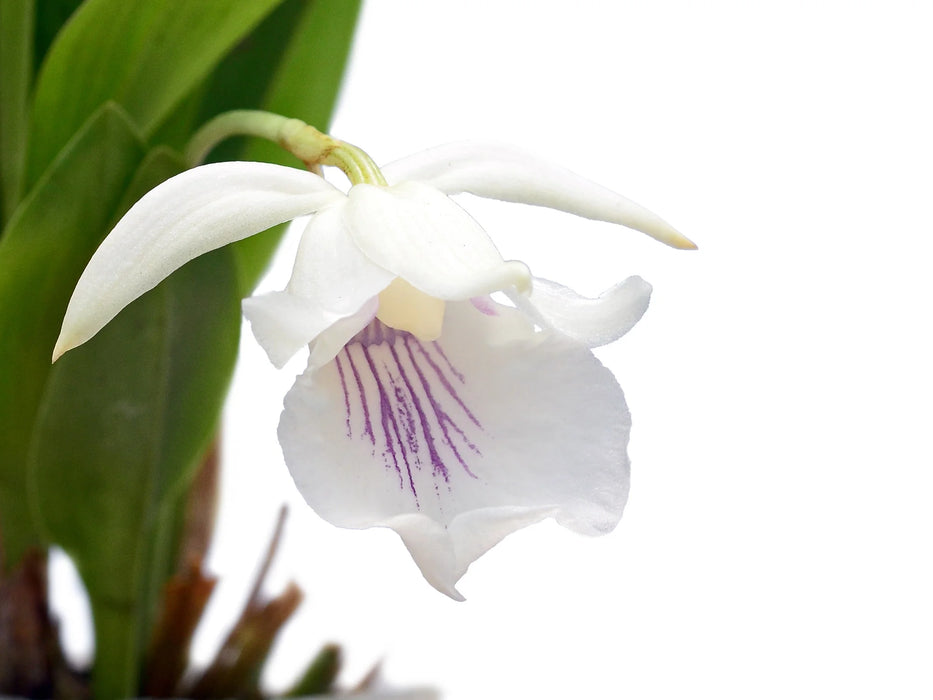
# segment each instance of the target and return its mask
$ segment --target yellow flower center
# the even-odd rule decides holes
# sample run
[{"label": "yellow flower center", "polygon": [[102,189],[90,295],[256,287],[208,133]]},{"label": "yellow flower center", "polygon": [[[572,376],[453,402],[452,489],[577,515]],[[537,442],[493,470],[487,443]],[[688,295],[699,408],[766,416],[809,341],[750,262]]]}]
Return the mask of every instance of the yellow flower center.
[{"label": "yellow flower center", "polygon": [[433,297],[417,289],[401,278],[396,278],[379,295],[379,308],[376,317],[384,324],[395,329],[410,332],[420,340],[433,341],[441,336],[445,306],[445,301]]}]

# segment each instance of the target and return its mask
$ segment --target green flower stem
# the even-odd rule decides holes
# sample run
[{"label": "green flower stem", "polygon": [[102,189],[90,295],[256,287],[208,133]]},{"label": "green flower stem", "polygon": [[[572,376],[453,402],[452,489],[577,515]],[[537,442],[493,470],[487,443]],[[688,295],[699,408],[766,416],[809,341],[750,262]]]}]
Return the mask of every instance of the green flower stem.
[{"label": "green flower stem", "polygon": [[303,122],[256,110],[235,110],[220,115],[209,121],[192,136],[185,151],[185,159],[190,168],[200,165],[214,146],[229,137],[239,135],[256,136],[282,144],[296,128],[302,126]]},{"label": "green flower stem", "polygon": [[257,110],[237,110],[222,114],[208,122],[191,138],[185,153],[185,160],[191,168],[202,163],[212,148],[226,138],[239,135],[260,137],[276,143],[300,159],[310,168],[319,165],[326,165],[340,168],[353,184],[364,183],[386,185],[386,181],[376,164],[365,152],[357,147],[334,138],[299,120]]}]

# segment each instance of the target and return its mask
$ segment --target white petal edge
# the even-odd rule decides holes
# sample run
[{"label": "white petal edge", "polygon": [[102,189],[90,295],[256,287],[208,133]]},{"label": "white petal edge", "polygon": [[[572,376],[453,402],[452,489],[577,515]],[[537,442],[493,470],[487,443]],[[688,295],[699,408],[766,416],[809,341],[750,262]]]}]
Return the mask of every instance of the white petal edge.
[{"label": "white petal edge", "polygon": [[243,300],[242,305],[243,314],[250,324],[253,334],[275,367],[281,369],[295,353],[340,320],[341,316],[328,313],[312,306],[307,300],[284,291],[280,291],[254,296]]},{"label": "white petal edge", "polygon": [[534,278],[530,297],[506,289],[506,294],[513,303],[539,326],[554,330],[589,347],[596,347],[613,342],[629,331],[641,318],[648,308],[652,288],[650,284],[638,276],[632,276],[621,282],[594,299],[581,296],[573,290],[557,283],[541,278]]},{"label": "white petal edge", "polygon": [[517,261],[504,261],[487,234],[460,206],[434,188],[416,182],[405,182],[390,188],[359,184],[350,190],[347,208],[347,220],[352,238],[361,251],[376,264],[394,273],[428,295],[445,300],[461,300],[514,286],[526,290],[530,283],[528,267]]},{"label": "white petal edge", "polygon": [[482,197],[546,207],[567,212],[581,217],[618,224],[640,231],[665,244],[679,249],[695,249],[695,245],[665,221],[647,209],[623,196],[557,165],[514,148],[500,144],[464,141],[438,146],[391,163],[382,169],[387,179],[394,183],[412,180],[424,182],[448,194],[469,193]]},{"label": "white petal edge", "polygon": [[[550,331],[536,332],[517,309],[496,305],[494,315],[485,315],[468,302],[451,302],[438,347],[397,332],[367,329],[329,364],[301,375],[287,396],[278,434],[287,464],[300,492],[319,515],[337,526],[356,528],[383,526],[397,530],[426,579],[438,590],[459,600],[456,584],[472,561],[510,532],[550,516],[576,532],[593,535],[611,531],[621,516],[628,493],[629,467],[626,451],[630,421],[622,392],[611,373],[584,347]],[[360,343],[360,337],[392,341]],[[420,357],[432,357],[437,369]]]},{"label": "white petal edge", "polygon": [[201,166],[184,172],[157,186],[135,204],[102,242],[79,279],[67,309],[53,358],[91,338],[129,303],[154,287],[172,272],[199,255],[265,230],[275,225],[315,211],[345,196],[314,173],[265,163],[227,162]]},{"label": "white petal edge", "polygon": [[366,302],[357,313],[341,319],[319,335],[311,344],[308,365],[309,369],[316,369],[323,366],[332,361],[348,342],[374,319],[378,310],[379,302],[378,298],[373,298]]},{"label": "white petal edge", "polygon": [[552,506],[542,506],[537,508],[525,508],[507,507],[481,509],[460,515],[446,527],[429,517],[416,513],[397,516],[375,524],[393,530],[399,535],[413,559],[419,566],[425,579],[437,590],[460,603],[466,599],[454,586],[467,571],[471,563],[513,532],[559,514],[559,509]]}]

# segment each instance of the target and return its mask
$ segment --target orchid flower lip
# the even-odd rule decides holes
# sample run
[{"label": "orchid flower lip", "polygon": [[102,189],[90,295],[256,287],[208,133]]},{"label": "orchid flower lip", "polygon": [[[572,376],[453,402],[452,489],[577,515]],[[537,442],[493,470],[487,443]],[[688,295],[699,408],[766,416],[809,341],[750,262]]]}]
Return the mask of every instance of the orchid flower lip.
[{"label": "orchid flower lip", "polygon": [[549,517],[582,534],[595,535],[610,531],[620,519],[628,493],[628,462],[625,451],[630,421],[619,384],[585,346],[548,329],[538,331],[520,310],[488,301],[485,312],[469,301],[448,303],[442,337],[430,343],[374,322],[349,341],[326,366],[310,366],[286,397],[279,433],[285,458],[299,491],[318,514],[335,525],[352,528],[389,527],[398,533],[430,584],[453,599],[462,599],[455,585],[473,561],[511,532]]}]

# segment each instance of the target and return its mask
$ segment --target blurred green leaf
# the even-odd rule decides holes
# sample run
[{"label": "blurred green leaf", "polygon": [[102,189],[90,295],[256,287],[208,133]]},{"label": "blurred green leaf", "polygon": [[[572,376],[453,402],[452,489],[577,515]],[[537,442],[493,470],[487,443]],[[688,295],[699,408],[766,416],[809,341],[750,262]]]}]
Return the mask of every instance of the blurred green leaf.
[{"label": "blurred green leaf", "polygon": [[[72,556],[89,592],[95,624],[96,658],[93,679],[97,698],[124,697],[136,694],[142,657],[154,622],[158,593],[174,568],[173,513],[177,494],[186,487],[217,426],[225,392],[235,362],[240,323],[239,300],[232,252],[224,248],[196,259],[129,306],[88,343],[67,353],[54,366],[44,395],[30,454],[34,493],[44,530]],[[183,166],[177,159],[172,164],[164,157],[147,160],[128,202]]]},{"label": "blurred green leaf", "polygon": [[[322,130],[326,130],[330,124],[352,44],[355,27],[362,0],[316,0],[305,7],[280,61],[280,66],[266,92],[261,108],[279,114],[300,119]],[[300,162],[274,144],[259,140],[250,141],[242,157],[251,160],[262,160],[284,164],[296,164]]]},{"label": "blurred green leaf", "polygon": [[[329,127],[352,44],[354,32],[362,0],[315,0],[305,5],[280,60],[280,66],[269,85],[260,108],[286,116],[300,119],[324,131]],[[266,267],[286,227],[282,225],[261,234],[246,239],[234,245],[239,271],[241,293],[245,296],[252,291]],[[298,161],[275,144],[252,139],[236,157],[245,160],[257,160],[301,167]]]},{"label": "blurred green leaf", "polygon": [[115,105],[105,105],[79,130],[13,216],[0,243],[0,529],[3,535],[7,562],[16,562],[27,547],[37,544],[38,538],[26,498],[26,474],[28,449],[45,382],[51,368],[51,353],[69,297],[84,266],[109,228],[118,202],[143,156],[141,140],[127,116]]},{"label": "blurred green leaf", "polygon": [[294,698],[324,694],[331,691],[338,675],[342,664],[342,653],[340,647],[334,644],[327,644],[319,652],[310,663],[298,681],[285,695]]},{"label": "blurred green leaf", "polygon": [[[280,62],[294,32],[299,29],[298,23],[303,13],[315,0],[284,0],[281,4],[260,23],[236,46],[222,60],[204,83],[194,90],[185,101],[159,129],[153,137],[154,143],[164,143],[182,151],[194,130],[217,114],[236,109],[257,109],[262,106],[269,84],[280,67]],[[215,149],[213,160],[235,160],[243,145],[238,139],[231,139]]]},{"label": "blurred green leaf", "polygon": [[32,47],[34,12],[33,0],[1,0],[0,5],[0,226],[6,223],[19,201],[26,148],[27,126],[27,104],[32,82]]},{"label": "blurred green leaf", "polygon": [[111,99],[119,103],[139,126],[144,136],[151,135],[190,91],[203,82],[212,69],[249,31],[283,0],[123,0],[86,0],[62,29],[53,44],[38,77],[33,108],[26,182],[27,188],[34,183],[77,127],[102,103]]},{"label": "blurred green leaf", "polygon": [[58,33],[67,21],[82,3],[83,0],[34,0],[36,9],[35,14],[35,35],[33,55],[34,59],[34,69],[38,70]]}]

